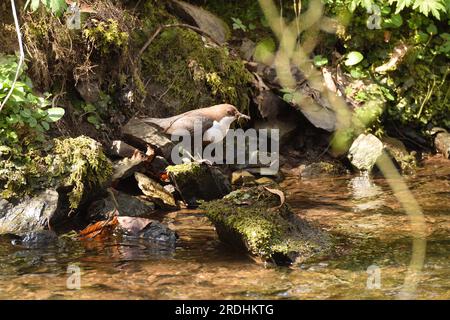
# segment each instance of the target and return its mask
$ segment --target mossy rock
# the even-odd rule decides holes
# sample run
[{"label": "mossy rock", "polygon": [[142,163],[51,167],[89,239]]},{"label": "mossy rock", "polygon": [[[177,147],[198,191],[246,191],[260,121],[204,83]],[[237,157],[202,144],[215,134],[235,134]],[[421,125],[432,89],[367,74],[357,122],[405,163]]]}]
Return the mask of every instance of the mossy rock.
[{"label": "mossy rock", "polygon": [[31,195],[44,188],[53,188],[67,194],[70,209],[77,209],[81,203],[91,196],[93,190],[99,190],[108,180],[112,173],[112,165],[103,152],[101,144],[87,136],[80,136],[76,138],[58,138],[50,142],[47,151],[31,151],[19,158],[0,161],[0,196],[6,199],[18,199],[27,194]]},{"label": "mossy rock", "polygon": [[[151,80],[147,87],[148,97],[145,103],[147,108],[146,113],[151,116],[165,116],[179,114],[194,109],[221,103],[231,103],[243,112],[249,106],[252,75],[245,67],[242,61],[225,47],[220,47],[213,44],[205,44],[201,35],[190,29],[179,27],[164,28],[145,51],[141,57],[143,78]],[[162,4],[153,4],[147,8],[148,14],[144,26],[149,31],[138,35],[144,44],[149,34],[153,33],[159,25],[180,22],[166,11]]]},{"label": "mossy rock", "polygon": [[302,263],[306,260],[328,252],[331,248],[331,237],[325,232],[320,230],[301,219],[290,211],[289,206],[285,203],[280,204],[280,197],[269,191],[262,186],[257,187],[239,189],[219,200],[204,203],[199,207],[206,211],[206,215],[214,224],[221,240],[232,245],[246,249],[250,254],[264,261],[268,261],[280,264]]},{"label": "mossy rock", "polygon": [[231,191],[231,186],[228,177],[223,174],[218,168],[200,163],[193,162],[166,167],[166,170],[180,195],[189,206],[197,206],[197,200],[212,200],[221,198]]}]

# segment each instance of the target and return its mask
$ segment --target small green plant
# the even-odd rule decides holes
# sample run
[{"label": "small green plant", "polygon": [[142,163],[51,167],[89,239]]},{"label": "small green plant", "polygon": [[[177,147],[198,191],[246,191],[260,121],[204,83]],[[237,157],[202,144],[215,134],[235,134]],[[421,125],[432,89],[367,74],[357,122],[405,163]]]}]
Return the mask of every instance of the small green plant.
[{"label": "small green plant", "polygon": [[313,62],[316,67],[321,67],[327,64],[328,64],[328,58],[321,55],[318,55],[313,58]]},{"label": "small green plant", "polygon": [[[0,146],[2,146],[4,151],[8,148],[15,148],[36,142],[44,140],[44,132],[50,129],[50,123],[55,122],[62,118],[64,114],[64,109],[59,107],[51,107],[50,94],[44,94],[43,98],[34,94],[31,79],[24,74],[25,66],[24,66],[10,96],[0,114]],[[0,100],[5,98],[8,92],[10,91],[18,64],[16,56],[6,55],[0,55]]]},{"label": "small green plant", "polygon": [[245,24],[240,20],[242,19],[231,17],[233,18],[231,18],[233,22],[232,26],[234,30],[241,30],[245,32],[250,31],[248,30],[253,30],[257,27],[252,23],[249,23],[247,27]]}]

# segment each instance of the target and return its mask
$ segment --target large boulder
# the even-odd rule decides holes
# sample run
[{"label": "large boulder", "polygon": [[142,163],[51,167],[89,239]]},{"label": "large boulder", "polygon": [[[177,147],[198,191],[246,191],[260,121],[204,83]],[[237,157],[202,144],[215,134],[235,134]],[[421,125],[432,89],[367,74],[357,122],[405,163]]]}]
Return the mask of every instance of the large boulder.
[{"label": "large boulder", "polygon": [[316,228],[290,211],[289,207],[284,200],[284,194],[279,190],[261,186],[250,188],[244,188],[234,191],[222,199],[204,203],[199,207],[205,211],[207,216],[213,223],[221,240],[233,246],[247,250],[250,254],[264,261],[268,261],[280,264],[302,263],[309,258],[328,252],[331,248],[331,239],[327,233]]},{"label": "large boulder", "polygon": [[48,229],[49,222],[55,214],[57,210],[59,195],[55,190],[49,189],[36,194],[35,196],[25,198],[17,203],[12,203],[4,199],[0,199],[0,234],[10,233],[18,235],[22,235],[27,233],[40,231]]}]

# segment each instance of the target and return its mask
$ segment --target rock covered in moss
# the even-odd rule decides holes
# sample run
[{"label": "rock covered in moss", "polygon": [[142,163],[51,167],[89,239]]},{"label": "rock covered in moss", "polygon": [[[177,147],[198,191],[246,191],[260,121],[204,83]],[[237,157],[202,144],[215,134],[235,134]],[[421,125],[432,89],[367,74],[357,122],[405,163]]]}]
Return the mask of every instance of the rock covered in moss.
[{"label": "rock covered in moss", "polygon": [[292,213],[286,203],[280,203],[280,197],[260,185],[259,187],[245,188],[234,191],[222,199],[203,203],[200,208],[206,211],[206,215],[214,224],[221,240],[232,245],[245,248],[252,255],[260,258],[265,261],[271,261],[277,264],[298,263],[329,250],[331,246],[330,235],[316,228]]},{"label": "rock covered in moss", "polygon": [[[146,99],[147,115],[154,117],[169,116],[179,114],[193,109],[226,102],[237,106],[241,111],[248,107],[250,101],[249,91],[253,78],[252,74],[246,69],[242,61],[226,48],[204,43],[201,35],[191,29],[180,27],[170,27],[162,30],[156,37],[142,55],[142,72],[143,78],[151,80],[145,90],[152,99]],[[148,34],[152,34],[159,25],[169,23],[176,24],[180,22],[176,17],[168,13],[163,3],[153,3],[148,6],[145,15],[148,19],[143,22],[148,28],[148,32],[142,40],[143,44],[148,38]]]},{"label": "rock covered in moss", "polygon": [[92,195],[92,191],[101,189],[102,185],[107,182],[112,172],[112,165],[103,152],[102,146],[94,140],[85,136],[80,136],[76,138],[58,138],[50,142],[45,155],[43,150],[30,152],[22,156],[22,161],[12,160],[0,161],[0,180],[1,196],[6,199],[19,199],[24,196],[36,194],[47,188],[52,188],[67,194],[70,209],[75,209]]},{"label": "rock covered in moss", "polygon": [[49,166],[49,173],[59,181],[60,186],[65,186],[70,188],[68,195],[71,209],[77,208],[82,201],[89,197],[88,193],[103,186],[108,180],[112,173],[112,166],[103,151],[101,144],[91,138],[84,136],[73,138],[55,139],[53,149],[46,159]]},{"label": "rock covered in moss", "polygon": [[204,164],[193,162],[173,166],[169,166],[166,170],[174,184],[176,189],[187,204],[193,206],[197,206],[197,200],[211,200],[221,198],[231,191],[231,186],[228,177],[223,174],[220,170],[214,167]]}]

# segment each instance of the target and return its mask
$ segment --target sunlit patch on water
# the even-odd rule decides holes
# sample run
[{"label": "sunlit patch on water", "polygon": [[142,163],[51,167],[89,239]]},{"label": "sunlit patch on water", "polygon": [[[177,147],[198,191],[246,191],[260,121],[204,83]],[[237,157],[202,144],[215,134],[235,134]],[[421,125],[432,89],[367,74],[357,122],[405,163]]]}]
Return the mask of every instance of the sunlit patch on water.
[{"label": "sunlit patch on water", "polygon": [[[281,267],[263,267],[244,255],[229,248],[218,240],[213,227],[199,211],[180,211],[159,217],[180,235],[176,250],[158,247],[144,242],[116,237],[108,241],[61,241],[50,247],[24,247],[11,244],[12,238],[0,237],[0,298],[9,299],[190,299],[236,298],[241,299],[396,299],[403,286],[407,268],[411,258],[411,231],[407,218],[383,178],[348,177],[301,180],[297,177],[288,177],[282,186],[287,190],[288,201],[296,213],[332,233],[336,240],[336,252],[332,256],[293,268]],[[422,207],[427,223],[427,253],[423,271],[419,276],[419,283],[414,298],[450,299],[450,177],[450,165],[442,159],[431,159],[424,168],[405,180]],[[81,290],[68,290],[67,285],[67,267],[72,264],[80,265],[81,271]],[[371,279],[367,269],[372,266],[379,271],[379,285]]]}]

